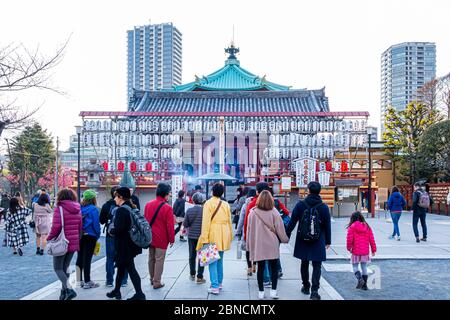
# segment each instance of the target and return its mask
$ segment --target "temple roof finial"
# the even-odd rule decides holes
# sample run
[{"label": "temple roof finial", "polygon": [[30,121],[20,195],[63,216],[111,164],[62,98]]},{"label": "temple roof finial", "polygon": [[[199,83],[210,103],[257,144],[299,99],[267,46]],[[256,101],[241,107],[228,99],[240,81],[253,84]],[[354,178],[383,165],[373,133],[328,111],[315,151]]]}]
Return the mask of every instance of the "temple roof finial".
[{"label": "temple roof finial", "polygon": [[225,49],[225,52],[229,54],[228,60],[232,59],[236,60],[237,58],[235,54],[239,53],[239,48],[235,47],[234,41],[231,41],[231,42],[228,48]]}]

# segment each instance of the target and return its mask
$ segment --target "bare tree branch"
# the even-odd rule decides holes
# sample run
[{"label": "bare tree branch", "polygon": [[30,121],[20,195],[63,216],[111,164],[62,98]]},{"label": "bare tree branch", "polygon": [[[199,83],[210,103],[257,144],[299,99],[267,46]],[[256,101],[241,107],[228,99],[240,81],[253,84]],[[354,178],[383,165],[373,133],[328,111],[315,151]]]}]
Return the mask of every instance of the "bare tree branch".
[{"label": "bare tree branch", "polygon": [[41,55],[39,45],[32,51],[27,48],[22,44],[15,45],[11,43],[0,49],[0,136],[5,129],[9,129],[13,130],[22,128],[31,123],[34,116],[41,106],[36,107],[30,110],[24,108],[16,104],[18,99],[8,102],[5,97],[7,93],[12,94],[32,88],[48,90],[63,95],[65,94],[62,90],[51,85],[50,81],[53,75],[51,72],[62,60],[71,36],[69,37],[56,51],[53,55],[48,57]]}]

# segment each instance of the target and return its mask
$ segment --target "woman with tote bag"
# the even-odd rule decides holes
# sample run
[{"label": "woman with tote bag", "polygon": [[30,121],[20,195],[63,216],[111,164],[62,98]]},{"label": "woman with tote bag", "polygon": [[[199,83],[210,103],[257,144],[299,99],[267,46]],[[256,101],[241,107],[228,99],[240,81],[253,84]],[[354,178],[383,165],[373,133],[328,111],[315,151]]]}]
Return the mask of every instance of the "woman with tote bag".
[{"label": "woman with tote bag", "polygon": [[[82,218],[80,205],[77,201],[77,197],[74,191],[70,189],[64,189],[58,192],[53,218],[53,221],[50,232],[47,238],[48,241],[47,248],[49,254],[53,255],[53,264],[55,272],[62,284],[61,294],[59,300],[70,300],[76,297],[77,295],[68,282],[69,277],[68,268],[75,252],[79,251],[80,247],[80,236],[82,229]],[[52,250],[55,246],[53,240],[59,237],[62,231],[63,235],[68,242],[67,251],[65,254],[56,256]]]}]

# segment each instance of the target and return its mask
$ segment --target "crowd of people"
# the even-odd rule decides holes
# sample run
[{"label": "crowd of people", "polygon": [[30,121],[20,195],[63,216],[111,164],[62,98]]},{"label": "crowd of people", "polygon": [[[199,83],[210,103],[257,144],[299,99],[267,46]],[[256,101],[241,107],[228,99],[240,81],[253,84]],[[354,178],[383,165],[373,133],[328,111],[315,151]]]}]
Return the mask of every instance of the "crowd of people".
[{"label": "crowd of people", "polygon": [[[295,229],[294,257],[300,260],[301,292],[314,300],[321,300],[319,293],[322,263],[331,244],[331,222],[330,209],[320,198],[321,186],[318,182],[309,182],[308,195],[296,204],[292,213],[272,194],[272,190],[267,182],[258,182],[254,188],[243,186],[239,187],[237,196],[232,205],[224,199],[225,186],[221,183],[214,183],[210,199],[202,191],[201,185],[189,192],[179,191],[173,206],[168,203],[172,195],[170,184],[159,183],[156,189],[156,198],[146,204],[141,214],[139,200],[130,188],[118,186],[111,189],[111,198],[99,208],[97,193],[93,190],[85,190],[80,204],[74,191],[66,188],[58,192],[53,209],[46,190],[40,190],[32,199],[31,209],[27,208],[20,193],[11,198],[3,193],[1,203],[5,223],[5,234],[4,245],[13,249],[14,254],[23,255],[23,247],[29,243],[28,223],[36,235],[36,255],[44,255],[48,242],[57,239],[63,232],[68,244],[65,254],[53,257],[54,270],[62,285],[60,300],[72,300],[77,294],[69,282],[68,268],[76,252],[76,287],[87,289],[99,288],[100,284],[91,280],[91,265],[93,256],[98,248],[102,224],[105,237],[106,265],[106,286],[113,288],[106,296],[115,299],[122,299],[121,290],[131,280],[136,293],[129,300],[145,300],[140,277],[134,262],[135,257],[148,248],[148,269],[151,287],[156,290],[164,287],[163,274],[167,251],[175,242],[176,233],[180,233],[180,241],[188,243],[190,279],[200,285],[208,282],[204,277],[205,266],[209,271],[209,293],[218,296],[223,288],[225,252],[230,250],[234,235],[239,239],[246,258],[248,277],[256,274],[259,299],[265,299],[265,287],[270,289],[269,298],[279,299],[277,288],[279,280],[283,275],[280,257],[280,244],[288,243]],[[367,290],[368,274],[367,265],[376,253],[377,248],[373,232],[361,212],[357,211],[351,215],[347,230],[347,249],[351,255],[351,262],[357,282],[356,289]],[[416,183],[414,187],[412,207],[413,215],[413,231],[417,242],[427,241],[426,213],[433,202],[426,187]],[[390,239],[400,240],[399,220],[407,203],[395,185],[387,202],[393,224],[393,231]],[[151,240],[144,246],[137,243],[131,233],[140,217],[151,229]],[[198,252],[212,244],[217,252],[217,259],[206,264],[198,260]],[[419,220],[422,227],[422,237],[419,236],[418,225]],[[311,265],[312,269],[311,280],[309,270]]]}]

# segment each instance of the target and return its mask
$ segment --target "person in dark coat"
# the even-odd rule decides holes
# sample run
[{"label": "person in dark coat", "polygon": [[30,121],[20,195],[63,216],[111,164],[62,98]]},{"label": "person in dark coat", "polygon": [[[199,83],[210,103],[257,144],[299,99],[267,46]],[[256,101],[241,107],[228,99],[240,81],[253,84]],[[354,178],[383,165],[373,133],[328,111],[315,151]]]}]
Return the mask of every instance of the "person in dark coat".
[{"label": "person in dark coat", "polygon": [[[175,202],[173,206],[173,212],[176,218],[176,221],[177,227],[175,230],[175,235],[180,231],[185,217],[185,205],[186,201],[184,197],[185,196],[185,192],[181,189],[178,193],[178,197]],[[180,236],[180,241],[184,242],[187,241],[181,233]]]},{"label": "person in dark coat", "polygon": [[[114,211],[117,207],[114,199],[116,190],[119,187],[115,186],[111,188],[111,199],[106,202],[102,207],[100,213],[100,223],[104,225],[104,231],[106,235],[105,239],[106,255],[106,261],[105,265],[106,269],[106,287],[113,287],[115,269],[114,271],[114,258],[116,254],[115,249],[114,238],[108,232],[109,225],[111,224],[113,219]],[[128,274],[126,271],[122,284],[122,286],[127,286]]]},{"label": "person in dark coat", "polygon": [[399,219],[400,219],[402,212],[403,208],[406,204],[406,202],[404,198],[399,191],[398,187],[394,186],[392,189],[392,192],[388,200],[388,208],[390,212],[394,228],[393,233],[389,238],[391,239],[395,239],[396,238],[399,242],[400,240]]},{"label": "person in dark coat", "polygon": [[[319,215],[320,227],[320,236],[318,240],[314,242],[307,242],[303,240],[297,235],[294,251],[294,257],[301,259],[301,273],[303,286],[301,290],[304,294],[310,294],[311,288],[311,294],[310,298],[313,300],[320,300],[321,298],[318,292],[320,285],[321,270],[322,262],[326,260],[326,251],[331,245],[331,220],[329,208],[322,200],[320,196],[321,187],[320,183],[313,181],[308,184],[309,195],[304,200],[299,201],[293,210],[291,220],[287,227],[286,232],[289,238],[298,221],[300,227],[303,215],[308,208],[317,206],[317,210]],[[309,264],[311,260],[313,266],[312,281],[312,287],[309,281]]]},{"label": "person in dark coat", "polygon": [[[188,209],[184,220],[182,225],[188,230],[189,252],[190,278],[191,280],[195,280],[196,268],[197,248],[198,239],[201,234],[203,211],[202,205],[204,201],[204,196],[200,193],[195,193],[192,197],[195,206]],[[196,283],[201,284],[207,281],[203,278],[204,268],[198,264],[197,273]]]},{"label": "person in dark coat", "polygon": [[119,207],[115,213],[114,224],[114,236],[116,253],[115,260],[117,268],[117,273],[114,290],[106,294],[109,298],[121,299],[121,294],[120,289],[126,271],[127,270],[136,292],[129,300],[147,300],[141,288],[141,279],[136,269],[134,262],[134,258],[138,255],[142,253],[142,249],[139,247],[131,240],[129,232],[132,225],[130,208],[135,208],[136,206],[131,203],[131,194],[129,188],[121,187],[115,191],[115,201],[117,206]]},{"label": "person in dark coat", "polygon": [[[417,244],[421,241],[427,241],[427,231],[426,218],[427,208],[422,208],[424,207],[419,206],[419,202],[420,198],[423,193],[428,193],[424,189],[420,183],[416,182],[414,185],[413,201],[412,205],[413,217],[413,229],[416,239]],[[423,236],[420,240],[419,236],[418,225],[419,219],[422,227]],[[430,197],[430,206],[432,203]]]}]

